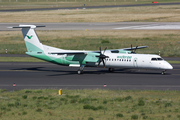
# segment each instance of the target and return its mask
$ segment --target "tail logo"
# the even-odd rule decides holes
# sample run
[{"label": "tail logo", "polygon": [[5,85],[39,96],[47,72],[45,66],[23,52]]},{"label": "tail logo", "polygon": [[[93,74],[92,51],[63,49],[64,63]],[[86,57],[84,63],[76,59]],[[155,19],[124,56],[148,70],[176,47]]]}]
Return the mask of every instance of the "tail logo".
[{"label": "tail logo", "polygon": [[29,38],[27,39],[30,39],[34,36],[30,35],[32,36],[25,35]]}]

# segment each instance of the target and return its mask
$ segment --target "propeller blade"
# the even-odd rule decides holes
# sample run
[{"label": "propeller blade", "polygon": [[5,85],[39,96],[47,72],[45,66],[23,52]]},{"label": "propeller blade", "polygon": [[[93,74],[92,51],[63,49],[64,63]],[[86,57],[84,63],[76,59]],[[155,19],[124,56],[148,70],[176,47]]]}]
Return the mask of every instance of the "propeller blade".
[{"label": "propeller blade", "polygon": [[102,59],[104,67],[105,69],[105,63],[103,59]]},{"label": "propeller blade", "polygon": [[99,67],[100,61],[97,66],[98,67]]},{"label": "propeller blade", "polygon": [[100,53],[101,54],[102,54],[101,51],[101,47],[99,47]]},{"label": "propeller blade", "polygon": [[136,50],[138,46],[137,45],[134,51],[134,54]]},{"label": "propeller blade", "polygon": [[131,43],[131,53],[135,53],[135,50],[133,50],[132,45]]},{"label": "propeller blade", "polygon": [[104,54],[107,48],[108,47],[105,48],[103,53],[102,55],[101,47],[99,47],[100,53],[100,55],[95,56],[98,57],[99,57],[99,61],[97,67],[99,67],[100,63],[103,62],[103,66],[105,67],[105,64],[104,59],[109,58],[109,56],[105,56]]},{"label": "propeller blade", "polygon": [[100,55],[95,56],[98,57],[100,57]]},{"label": "propeller blade", "polygon": [[104,53],[102,54],[104,54],[107,48],[107,46],[104,50]]},{"label": "propeller blade", "polygon": [[98,68],[101,62],[101,58],[99,58],[98,66],[97,66]]}]

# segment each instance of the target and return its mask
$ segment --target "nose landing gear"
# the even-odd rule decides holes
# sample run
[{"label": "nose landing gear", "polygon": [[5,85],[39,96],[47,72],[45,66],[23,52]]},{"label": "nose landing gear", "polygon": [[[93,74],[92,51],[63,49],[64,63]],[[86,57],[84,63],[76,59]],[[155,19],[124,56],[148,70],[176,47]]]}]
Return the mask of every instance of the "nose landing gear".
[{"label": "nose landing gear", "polygon": [[83,70],[78,69],[77,73],[79,74],[77,75],[83,74]]},{"label": "nose landing gear", "polygon": [[167,70],[165,70],[160,73],[163,75],[165,75],[166,71]]}]

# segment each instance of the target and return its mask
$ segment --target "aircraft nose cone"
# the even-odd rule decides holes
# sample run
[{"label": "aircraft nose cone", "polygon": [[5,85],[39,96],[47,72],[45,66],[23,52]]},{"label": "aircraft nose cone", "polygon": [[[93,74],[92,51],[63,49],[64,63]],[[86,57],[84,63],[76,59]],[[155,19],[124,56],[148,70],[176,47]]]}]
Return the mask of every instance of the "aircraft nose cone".
[{"label": "aircraft nose cone", "polygon": [[163,65],[164,67],[162,68],[167,69],[173,69],[172,65],[170,64],[166,61],[165,61]]},{"label": "aircraft nose cone", "polygon": [[172,65],[170,65],[169,63],[166,65],[167,69],[173,69]]},{"label": "aircraft nose cone", "polygon": [[169,65],[169,69],[173,69],[172,65]]}]

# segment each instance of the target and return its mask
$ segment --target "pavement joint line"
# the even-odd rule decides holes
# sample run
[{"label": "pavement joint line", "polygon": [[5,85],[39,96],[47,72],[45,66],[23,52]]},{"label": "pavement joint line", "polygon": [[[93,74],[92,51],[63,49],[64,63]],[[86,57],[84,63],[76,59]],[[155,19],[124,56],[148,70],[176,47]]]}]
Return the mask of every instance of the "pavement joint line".
[{"label": "pavement joint line", "polygon": [[165,29],[167,29],[167,27],[171,27],[168,29],[178,30],[180,29],[180,27],[175,24],[176,25],[172,24],[168,25],[162,24],[148,24],[150,25],[145,25],[131,26],[124,27],[114,28],[115,29],[137,29],[135,30],[141,29],[139,30],[143,29],[141,30],[145,29],[149,29],[147,30],[152,29],[161,29],[164,25],[165,28],[162,29]]},{"label": "pavement joint line", "polygon": [[133,26],[124,27],[116,28],[113,29],[126,29],[133,28],[131,29],[136,28],[146,27],[153,26],[158,26],[160,24],[148,24],[150,25],[145,25]]}]

